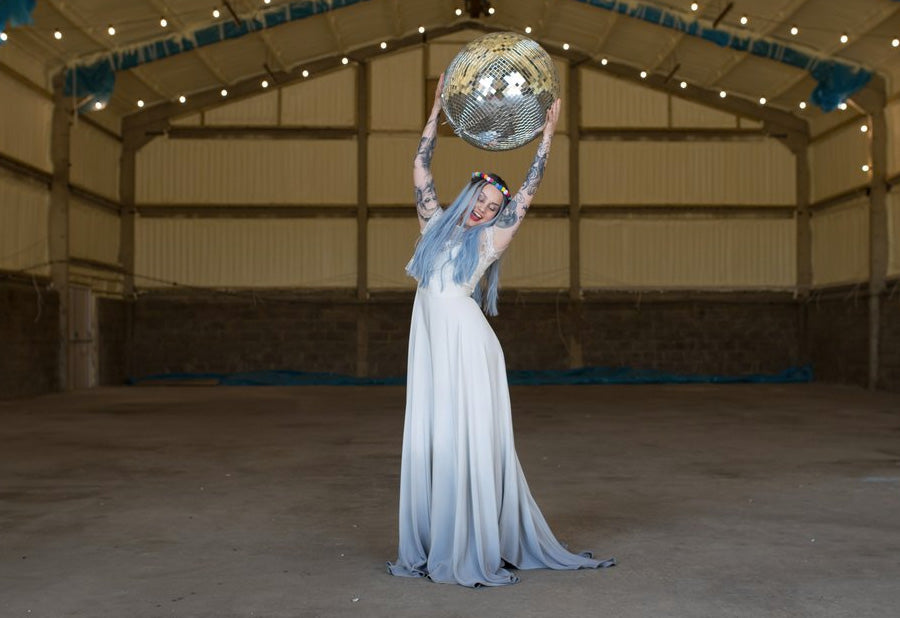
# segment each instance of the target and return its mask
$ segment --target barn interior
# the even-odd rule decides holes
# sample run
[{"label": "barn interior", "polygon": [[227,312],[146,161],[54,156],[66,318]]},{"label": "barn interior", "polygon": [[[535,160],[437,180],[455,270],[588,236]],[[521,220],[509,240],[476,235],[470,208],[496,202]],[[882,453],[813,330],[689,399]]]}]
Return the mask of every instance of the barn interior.
[{"label": "barn interior", "polygon": [[[884,616],[900,603],[896,588],[900,473],[900,93],[900,2],[893,0],[296,0],[80,0],[5,0],[0,6],[0,405],[2,419],[0,602],[14,615],[160,616],[477,615],[505,609],[527,615],[607,610],[623,616],[669,615]],[[562,113],[547,172],[526,222],[503,259],[499,315],[491,320],[511,372],[517,445],[535,494],[564,540],[619,558],[619,567],[603,572],[526,572],[518,587],[477,592],[391,578],[383,571],[396,546],[396,502],[410,311],[416,284],[403,270],[418,237],[410,169],[439,75],[463,46],[487,32],[525,33],[550,52],[559,75]],[[473,170],[492,169],[518,186],[533,159],[533,145],[500,153],[473,148],[442,124],[433,163],[437,195],[446,204]]]}]

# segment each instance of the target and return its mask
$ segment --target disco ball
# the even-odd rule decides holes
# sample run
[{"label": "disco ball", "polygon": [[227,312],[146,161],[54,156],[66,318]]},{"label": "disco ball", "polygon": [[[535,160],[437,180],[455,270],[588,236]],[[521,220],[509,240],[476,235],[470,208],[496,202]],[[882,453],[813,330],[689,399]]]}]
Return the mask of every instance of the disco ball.
[{"label": "disco ball", "polygon": [[546,51],[536,41],[512,32],[499,32],[485,35],[467,44],[450,63],[445,73],[441,100],[444,113],[456,133],[468,143],[485,150],[507,150],[519,147],[529,142],[540,132],[545,120],[546,111],[559,96],[559,80],[554,63]]}]

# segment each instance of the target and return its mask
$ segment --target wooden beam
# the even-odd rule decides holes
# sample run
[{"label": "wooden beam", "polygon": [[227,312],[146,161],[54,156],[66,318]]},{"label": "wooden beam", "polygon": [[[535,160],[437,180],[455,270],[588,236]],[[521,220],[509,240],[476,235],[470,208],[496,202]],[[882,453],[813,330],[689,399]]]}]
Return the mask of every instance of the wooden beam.
[{"label": "wooden beam", "polygon": [[57,328],[58,343],[56,370],[57,388],[62,391],[69,390],[71,383],[69,379],[69,263],[69,216],[70,198],[69,187],[71,162],[70,158],[71,128],[74,111],[72,99],[64,95],[65,72],[61,71],[53,77],[54,103],[52,118],[51,148],[53,168],[48,219],[48,242],[52,284],[58,295],[59,310]]},{"label": "wooden beam", "polygon": [[172,126],[166,132],[170,139],[260,139],[275,140],[282,139],[295,140],[299,139],[318,140],[342,140],[357,138],[358,130],[354,127],[295,127],[261,126],[205,126],[201,127],[187,126]]},{"label": "wooden beam", "polygon": [[369,93],[367,64],[362,64],[357,67],[356,92],[357,106],[356,110],[357,168],[357,295],[360,300],[365,300],[368,295],[368,147],[369,115]]},{"label": "wooden beam", "polygon": [[568,88],[566,93],[569,136],[569,237],[569,280],[570,330],[568,338],[569,367],[576,368],[584,366],[582,339],[582,330],[583,310],[582,306],[580,232],[581,210],[580,184],[581,106],[581,69],[569,63]]},{"label": "wooden beam", "polygon": [[582,140],[589,141],[719,141],[759,140],[769,136],[770,132],[763,129],[756,129],[674,128],[647,129],[641,128],[582,128],[580,132]]}]

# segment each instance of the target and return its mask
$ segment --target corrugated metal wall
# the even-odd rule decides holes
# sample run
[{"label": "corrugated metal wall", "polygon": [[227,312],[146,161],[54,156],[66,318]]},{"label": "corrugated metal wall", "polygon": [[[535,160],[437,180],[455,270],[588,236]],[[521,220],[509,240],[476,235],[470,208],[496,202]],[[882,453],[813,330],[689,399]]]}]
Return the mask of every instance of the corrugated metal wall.
[{"label": "corrugated metal wall", "polygon": [[812,250],[813,284],[819,286],[860,282],[867,280],[869,273],[868,199],[863,198],[820,212],[814,212],[811,220],[812,230]]},{"label": "corrugated metal wall", "polygon": [[405,267],[411,256],[420,233],[416,216],[412,211],[409,217],[401,218],[375,218],[369,221],[368,232],[368,284],[371,289],[398,289],[414,287],[414,280],[406,275]]},{"label": "corrugated metal wall", "polygon": [[40,169],[49,172],[52,168],[50,153],[50,141],[53,105],[51,100],[36,93],[4,73],[0,73],[0,102],[2,102],[2,113],[0,113],[0,151],[6,155]]},{"label": "corrugated metal wall", "polygon": [[70,239],[70,256],[81,258],[112,265],[118,264],[118,260],[120,229],[120,217],[116,213],[101,209],[90,203],[74,197],[70,202],[69,223]]},{"label": "corrugated metal wall", "polygon": [[811,197],[813,201],[821,200],[867,184],[870,176],[861,170],[861,166],[869,162],[869,135],[860,131],[861,122],[840,129],[812,143],[809,150],[810,167],[813,171]]},{"label": "corrugated metal wall", "polygon": [[137,156],[137,203],[203,204],[356,204],[356,140],[289,140],[169,139],[159,138],[141,149]]},{"label": "corrugated metal wall", "polygon": [[169,219],[139,218],[136,225],[136,284],[141,287],[165,287],[171,281],[193,286],[236,287],[314,288],[353,287],[356,283],[356,219]]},{"label": "corrugated metal wall", "polygon": [[[416,49],[387,55],[372,61],[369,75],[370,87],[370,129],[375,132],[390,131],[410,131],[420,135],[425,118],[425,91],[420,79],[423,69],[424,49]],[[428,101],[429,105],[433,98],[433,93]]]},{"label": "corrugated metal wall", "polygon": [[121,142],[84,122],[75,122],[72,127],[70,151],[71,155],[71,183],[113,200],[119,200],[119,172],[121,152]]},{"label": "corrugated metal wall", "polygon": [[794,158],[790,151],[775,140],[762,138],[758,141],[724,142],[657,142],[641,141],[619,142],[583,142],[581,148],[581,171],[580,176],[581,196],[583,204],[626,204],[638,206],[642,204],[708,204],[785,205],[795,203],[795,181]]},{"label": "corrugated metal wall", "polygon": [[[0,169],[0,269],[11,270],[24,269],[49,262],[48,232],[49,192],[45,186],[31,181],[23,180]],[[37,274],[49,274],[49,266],[45,265],[28,271]]]},{"label": "corrugated metal wall", "polygon": [[695,288],[732,289],[738,288],[783,289],[793,286],[796,280],[795,221],[788,219],[698,218],[621,218],[587,219],[581,222],[581,279],[584,287],[622,289],[643,288],[662,289]]},{"label": "corrugated metal wall", "polygon": [[888,232],[890,249],[889,255],[888,276],[894,276],[900,275],[900,189],[896,189],[888,194]]}]

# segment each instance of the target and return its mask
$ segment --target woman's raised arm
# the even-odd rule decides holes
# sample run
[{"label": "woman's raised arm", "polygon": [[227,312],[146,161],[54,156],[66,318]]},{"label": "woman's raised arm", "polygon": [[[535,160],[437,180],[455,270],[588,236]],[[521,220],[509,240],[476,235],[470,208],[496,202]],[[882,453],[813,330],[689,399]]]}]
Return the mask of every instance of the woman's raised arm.
[{"label": "woman's raised arm", "polygon": [[532,200],[542,180],[552,140],[559,117],[560,102],[558,98],[547,111],[542,137],[532,164],[520,189],[498,216],[493,237],[495,251],[502,251],[508,246],[528,211]]},{"label": "woman's raised arm", "polygon": [[420,230],[424,230],[425,226],[439,207],[431,171],[431,161],[436,141],[438,117],[441,109],[440,97],[444,78],[443,73],[439,79],[435,94],[435,98],[432,110],[423,132],[414,160],[413,174],[416,204]]}]

